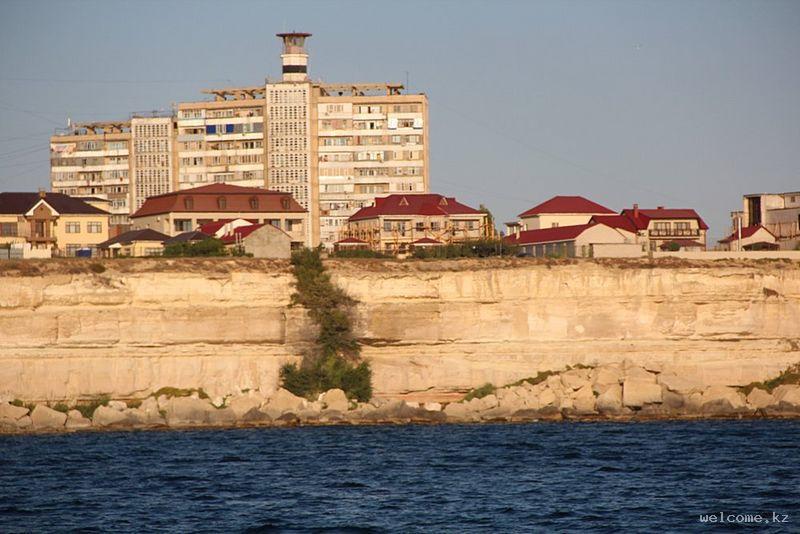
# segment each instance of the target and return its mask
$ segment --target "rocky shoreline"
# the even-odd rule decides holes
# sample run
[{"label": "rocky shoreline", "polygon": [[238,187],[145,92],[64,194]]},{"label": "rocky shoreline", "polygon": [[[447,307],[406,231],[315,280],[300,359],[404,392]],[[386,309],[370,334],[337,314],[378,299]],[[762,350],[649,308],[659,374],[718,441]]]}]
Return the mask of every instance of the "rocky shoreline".
[{"label": "rocky shoreline", "polygon": [[624,362],[591,368],[584,367],[543,373],[500,388],[488,384],[470,392],[460,401],[444,404],[436,402],[421,403],[400,399],[378,399],[365,404],[348,399],[342,390],[334,389],[321,394],[315,402],[299,397],[282,388],[268,392],[251,390],[211,400],[201,391],[170,389],[140,400],[97,399],[92,402],[59,403],[54,406],[25,404],[18,400],[0,402],[0,434],[18,434],[87,431],[251,427],[279,427],[305,425],[341,425],[478,423],[554,421],[643,421],[673,419],[752,418],[800,418],[800,387],[796,365],[774,380],[743,387],[715,386],[705,387],[698,380]]}]

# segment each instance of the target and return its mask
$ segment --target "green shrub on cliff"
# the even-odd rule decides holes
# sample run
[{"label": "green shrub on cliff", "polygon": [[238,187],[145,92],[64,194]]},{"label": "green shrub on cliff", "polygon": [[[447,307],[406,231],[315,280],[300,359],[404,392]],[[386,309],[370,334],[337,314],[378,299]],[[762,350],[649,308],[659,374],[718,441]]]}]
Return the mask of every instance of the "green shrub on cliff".
[{"label": "green shrub on cliff", "polygon": [[292,295],[291,304],[302,306],[307,309],[310,317],[320,328],[313,349],[305,355],[300,366],[289,364],[282,367],[280,374],[283,387],[297,395],[313,398],[320,393],[333,388],[340,388],[351,398],[356,397],[360,402],[371,399],[371,370],[368,363],[360,361],[360,346],[353,333],[351,322],[351,309],[356,302],[342,290],[334,285],[325,270],[318,250],[304,249],[293,253],[291,261],[296,282],[296,292]]},{"label": "green shrub on cliff", "polygon": [[203,257],[226,256],[228,252],[223,242],[219,239],[209,237],[209,238],[194,242],[182,242],[169,245],[164,248],[163,256],[168,257]]},{"label": "green shrub on cliff", "polygon": [[470,257],[509,256],[515,256],[518,252],[518,247],[503,242],[499,239],[483,239],[430,247],[416,247],[412,254],[412,258],[423,259],[440,259]]},{"label": "green shrub on cliff", "polygon": [[482,386],[478,388],[475,388],[469,391],[462,400],[467,402],[473,399],[479,399],[487,396],[495,392],[496,388],[491,383],[487,383]]},{"label": "green shrub on cliff", "polygon": [[800,385],[800,363],[790,366],[774,378],[761,382],[753,382],[740,388],[743,394],[748,395],[754,389],[758,388],[766,391],[770,393],[779,386],[784,385]]}]

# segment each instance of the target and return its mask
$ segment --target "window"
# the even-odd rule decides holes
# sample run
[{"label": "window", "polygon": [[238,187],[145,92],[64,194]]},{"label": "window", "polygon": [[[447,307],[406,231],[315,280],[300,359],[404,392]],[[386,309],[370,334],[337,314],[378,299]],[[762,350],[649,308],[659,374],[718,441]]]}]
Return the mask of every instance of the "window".
[{"label": "window", "polygon": [[217,199],[217,203],[218,209],[226,209],[227,207],[227,201],[225,197],[218,197]]},{"label": "window", "polygon": [[18,235],[18,228],[16,223],[0,223],[0,236],[14,237]]},{"label": "window", "polygon": [[194,209],[193,198],[191,197],[185,197],[184,200],[184,208],[190,210]]},{"label": "window", "polygon": [[559,227],[559,223],[557,222],[553,222],[552,224],[551,222],[551,227],[554,228],[555,228]]},{"label": "window", "polygon": [[290,206],[290,202],[288,197],[283,197],[281,200],[281,205],[283,209],[288,210]]},{"label": "window", "polygon": [[192,230],[192,225],[190,219],[174,219],[174,230],[177,232],[186,232]]},{"label": "window", "polygon": [[66,232],[69,233],[80,233],[80,223],[78,222],[67,222],[66,225]]},{"label": "window", "polygon": [[77,250],[81,248],[81,245],[74,244],[70,244],[66,246],[66,250],[65,251],[67,256],[75,257]]},{"label": "window", "polygon": [[250,197],[249,202],[250,208],[254,210],[258,209],[259,205],[259,199],[256,197]]},{"label": "window", "polygon": [[87,223],[87,229],[88,233],[101,233],[102,231],[102,223],[98,222],[91,222]]}]

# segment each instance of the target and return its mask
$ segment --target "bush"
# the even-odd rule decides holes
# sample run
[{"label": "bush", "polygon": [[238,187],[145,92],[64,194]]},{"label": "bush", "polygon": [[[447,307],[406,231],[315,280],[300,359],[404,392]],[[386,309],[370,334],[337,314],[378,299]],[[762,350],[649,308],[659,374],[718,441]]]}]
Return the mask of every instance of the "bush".
[{"label": "bush", "polygon": [[371,369],[367,361],[356,365],[350,363],[341,358],[329,357],[325,359],[318,359],[312,363],[310,367],[288,364],[281,367],[280,374],[283,387],[297,395],[312,398],[316,397],[319,393],[335,388],[342,389],[349,398],[355,398],[359,401],[366,402],[372,397]]},{"label": "bush", "polygon": [[169,398],[176,397],[188,397],[197,392],[200,399],[208,399],[209,397],[205,391],[201,388],[197,389],[192,389],[169,387],[162,387],[153,394],[153,397],[157,398],[163,395]]},{"label": "bush", "polygon": [[464,402],[469,401],[473,399],[479,399],[487,396],[493,393],[496,389],[491,383],[487,383],[482,386],[478,388],[473,389],[468,392],[463,399]]},{"label": "bush", "polygon": [[56,405],[52,407],[52,409],[59,412],[66,413],[69,411],[69,407],[64,403],[57,403]]},{"label": "bush", "polygon": [[101,395],[97,397],[88,401],[84,401],[76,404],[75,409],[81,413],[83,417],[87,418],[91,418],[93,414],[97,407],[107,405],[111,398],[107,395]]},{"label": "bush", "polygon": [[223,242],[219,239],[210,237],[200,241],[192,242],[184,242],[172,244],[165,247],[163,252],[163,256],[168,257],[202,257],[225,256],[229,254]]},{"label": "bush", "polygon": [[291,298],[291,305],[300,305],[307,309],[310,317],[320,328],[313,349],[305,355],[300,366],[293,364],[285,365],[280,372],[283,387],[297,395],[313,398],[320,393],[333,388],[340,388],[351,398],[366,401],[372,397],[371,370],[368,363],[360,361],[360,346],[353,333],[351,322],[351,308],[356,302],[332,283],[323,266],[319,250],[303,249],[293,253],[292,260],[296,291]]},{"label": "bush", "polygon": [[662,246],[666,251],[675,252],[680,250],[680,244],[675,242],[669,242]]},{"label": "bush", "polygon": [[380,259],[393,258],[392,255],[369,249],[341,249],[330,254],[332,258],[375,258]]},{"label": "bush", "polygon": [[420,259],[438,258],[439,259],[471,257],[508,256],[515,256],[518,251],[518,247],[503,242],[499,239],[484,239],[482,240],[468,241],[440,246],[424,247],[417,247],[413,249],[412,257]]},{"label": "bush", "polygon": [[770,393],[776,388],[781,385],[800,384],[800,363],[796,363],[783,371],[777,377],[761,382],[753,382],[739,389],[747,396],[754,388],[762,389]]},{"label": "bush", "polygon": [[104,265],[100,263],[93,263],[89,265],[89,269],[93,272],[99,274],[103,273],[107,270],[106,269]]}]

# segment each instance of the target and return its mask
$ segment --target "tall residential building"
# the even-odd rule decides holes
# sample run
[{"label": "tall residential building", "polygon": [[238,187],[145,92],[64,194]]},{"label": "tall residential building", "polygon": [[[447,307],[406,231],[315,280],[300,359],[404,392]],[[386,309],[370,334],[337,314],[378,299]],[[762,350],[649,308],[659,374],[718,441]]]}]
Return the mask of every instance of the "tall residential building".
[{"label": "tall residential building", "polygon": [[130,176],[131,124],[128,120],[121,122],[98,122],[74,125],[66,130],[58,131],[50,140],[51,185],[53,192],[62,193],[74,196],[94,196],[110,200],[111,225],[123,225],[129,223],[130,203]]},{"label": "tall residential building", "polygon": [[226,183],[248,187],[261,187],[265,186],[264,165],[264,87],[244,87],[239,88],[207,90],[203,92],[214,97],[214,101],[188,102],[177,104],[177,189],[185,189],[216,183]]},{"label": "tall residential building", "polygon": [[[352,214],[383,196],[394,193],[425,193],[429,191],[428,142],[428,103],[425,94],[403,94],[404,86],[394,83],[325,83],[309,79],[306,41],[310,33],[278,33],[282,43],[282,78],[262,85],[205,90],[214,100],[178,103],[173,117],[135,117],[119,131],[125,133],[132,156],[125,171],[132,182],[124,184],[127,201],[112,199],[112,209],[119,222],[127,222],[129,213],[137,210],[148,196],[216,183],[265,188],[291,194],[309,213],[311,224],[305,226],[308,243],[332,247]],[[64,174],[62,150],[53,160],[52,189],[82,195],[117,194],[109,175],[82,177]],[[67,136],[54,136],[53,143],[63,147],[79,131],[74,127]],[[106,133],[98,134],[101,146]],[[80,188],[78,183],[95,184]]]},{"label": "tall residential building", "polygon": [[150,116],[135,113],[131,121],[131,138],[130,171],[131,180],[129,209],[131,213],[139,209],[148,197],[167,193],[175,189],[174,175],[173,171],[175,154],[174,146],[175,140],[174,120],[171,115],[160,115],[155,113]]}]

